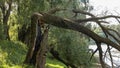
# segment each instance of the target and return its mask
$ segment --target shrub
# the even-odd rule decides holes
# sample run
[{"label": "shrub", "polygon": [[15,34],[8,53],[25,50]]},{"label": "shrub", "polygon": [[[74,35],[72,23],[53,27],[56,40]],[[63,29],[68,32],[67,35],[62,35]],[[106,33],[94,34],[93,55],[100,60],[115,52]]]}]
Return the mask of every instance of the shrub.
[{"label": "shrub", "polygon": [[15,42],[3,40],[4,41],[0,41],[0,55],[1,53],[0,58],[1,56],[0,61],[0,65],[2,65],[4,67],[9,68],[5,66],[8,66],[21,65],[23,62],[25,58],[26,52],[27,50],[26,45],[20,42]]}]

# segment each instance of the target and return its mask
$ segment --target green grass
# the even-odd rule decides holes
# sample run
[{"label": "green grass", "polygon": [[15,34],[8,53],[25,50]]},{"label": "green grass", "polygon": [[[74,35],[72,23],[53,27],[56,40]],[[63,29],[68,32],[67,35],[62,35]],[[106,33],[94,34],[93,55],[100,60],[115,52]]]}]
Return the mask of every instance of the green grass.
[{"label": "green grass", "polygon": [[46,68],[65,68],[66,66],[62,63],[54,59],[50,59],[48,57],[46,63],[47,61],[46,66]]},{"label": "green grass", "polygon": [[[26,45],[20,42],[16,41],[12,42],[12,41],[1,40],[3,41],[0,41],[0,68],[34,68],[34,67],[26,65],[23,66],[25,67],[22,67],[23,63],[24,60],[27,52],[27,48]],[[64,68],[65,66],[65,65],[58,61],[54,59],[51,59],[47,58],[46,61],[47,59],[46,64],[46,68]]]}]

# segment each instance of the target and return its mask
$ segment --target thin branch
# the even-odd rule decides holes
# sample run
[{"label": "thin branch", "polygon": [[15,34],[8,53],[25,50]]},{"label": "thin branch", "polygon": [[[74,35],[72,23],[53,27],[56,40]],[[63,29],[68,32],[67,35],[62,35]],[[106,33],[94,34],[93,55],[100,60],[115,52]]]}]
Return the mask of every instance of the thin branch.
[{"label": "thin branch", "polygon": [[113,68],[114,68],[112,55],[110,50],[111,50],[108,44],[108,52],[110,56],[112,67]]},{"label": "thin branch", "polygon": [[[75,13],[79,13],[91,16],[92,17],[96,17],[94,15],[88,12],[80,10],[75,10],[77,9],[73,10],[71,10]],[[100,19],[113,18],[120,18],[120,16],[110,15],[106,16],[100,17],[93,18],[99,20],[97,19],[101,20]]]},{"label": "thin branch", "polygon": [[96,42],[99,52],[99,58],[102,68],[106,68],[105,65],[104,61],[103,60],[103,52],[101,47],[101,43],[97,42]]},{"label": "thin branch", "polygon": [[[89,21],[94,22],[96,22],[96,20],[99,20],[96,16],[96,18],[92,18],[80,19],[72,20],[79,23],[86,22],[91,22]],[[105,21],[99,21],[99,23],[104,23],[109,24],[109,22]]]},{"label": "thin branch", "polygon": [[75,10],[71,10],[75,13],[79,13],[91,16],[93,17],[94,15],[88,12],[86,12],[81,10],[73,9]]},{"label": "thin branch", "polygon": [[113,49],[109,47],[111,46],[107,45],[107,49],[104,54],[104,60],[106,57],[107,51],[109,53],[112,66],[112,68],[114,68],[114,67],[113,63],[114,65],[113,60],[111,53],[111,51],[109,50]]},{"label": "thin branch", "polygon": [[90,62],[96,52],[98,51],[98,47],[92,54],[90,58]]},{"label": "thin branch", "polygon": [[[104,60],[105,58],[105,57],[108,51],[108,47],[107,48],[104,54]],[[111,47],[110,50],[112,49]],[[108,46],[110,45],[106,45]]]},{"label": "thin branch", "polygon": [[115,18],[118,22],[120,25],[120,20],[117,18]]},{"label": "thin branch", "polygon": [[108,31],[106,31],[108,35],[109,35],[114,39],[120,44],[120,40],[118,39],[112,34]]},{"label": "thin branch", "polygon": [[[106,56],[107,59],[111,61],[111,59],[110,58]],[[117,66],[117,64],[113,62],[113,64]]]},{"label": "thin branch", "polygon": [[98,22],[109,24],[109,22],[105,21],[100,21]]},{"label": "thin branch", "polygon": [[107,29],[107,30],[112,31],[115,33],[116,33],[116,34],[120,39],[120,34],[116,31],[112,29],[108,28]]},{"label": "thin branch", "polygon": [[[95,22],[97,22],[97,23],[101,28],[103,31],[107,38],[108,36],[107,34],[108,34],[111,36],[120,44],[120,41],[114,36],[110,32],[108,32],[108,30],[105,29],[105,27],[102,26],[101,24],[100,21],[98,21],[99,19],[105,19],[106,18],[114,17],[116,18],[120,16],[113,16],[114,15],[104,16],[104,17],[98,17],[98,20],[94,19]],[[91,18],[92,19],[92,18],[97,18],[97,17],[96,17],[92,14],[91,13],[85,12],[84,11],[80,11],[82,13],[90,15],[91,17],[93,17]],[[79,11],[77,11],[78,13]],[[90,18],[89,19],[90,19]]]},{"label": "thin branch", "polygon": [[[90,18],[84,19],[80,19],[74,20],[78,22],[84,22],[93,21],[96,22],[94,21],[99,20],[109,18],[114,18],[118,20],[118,19],[119,18],[120,18],[119,16],[115,16],[112,15],[110,16],[98,17]],[[117,19],[116,17],[117,17],[118,17]],[[119,20],[118,22],[120,22]],[[108,23],[107,21],[106,23]],[[104,21],[103,20],[103,22],[104,22]]]},{"label": "thin branch", "polygon": [[[87,22],[92,21],[96,22],[96,20],[98,24],[99,23],[101,22],[98,22],[98,20],[110,18],[114,18],[118,20],[119,23],[120,21],[117,19],[120,18],[120,16],[110,15],[101,17],[97,17],[90,13],[85,11],[79,10],[72,10],[75,14],[79,13],[91,16],[93,18],[81,19],[73,20],[76,22]],[[107,23],[109,22],[105,22],[103,23]],[[100,25],[101,24],[99,24],[99,25]]]},{"label": "thin branch", "polygon": [[[74,13],[79,13],[86,14],[92,17],[93,18],[89,18],[88,20],[92,19],[92,22],[94,20],[101,28],[105,35],[107,36],[106,30],[105,29],[101,24],[101,22],[97,21],[100,19],[94,19],[97,17],[92,14],[91,13],[79,10],[73,10]],[[102,17],[100,18],[104,18],[106,17]]]},{"label": "thin branch", "polygon": [[63,11],[67,9],[57,8],[53,8],[55,9],[52,9],[46,13],[53,14],[54,14],[58,11]]},{"label": "thin branch", "polygon": [[[106,32],[107,31],[108,32],[100,23],[101,22],[96,20],[103,19],[111,17],[115,17],[116,18],[115,16],[108,16],[96,18],[95,16],[89,13],[85,12],[83,12],[81,11],[82,14],[86,14],[92,16],[90,17],[94,17],[92,18],[81,20],[79,20],[83,22],[84,20],[84,22],[86,21],[90,21],[90,20],[92,21],[99,22],[96,24],[100,24],[99,25],[102,29],[106,36],[107,38],[108,36]],[[103,68],[105,67],[102,57],[102,50],[100,46],[101,45],[97,43],[99,51],[100,60],[102,67]],[[113,67],[113,63],[110,51],[109,52],[111,60],[112,67]],[[115,38],[115,40],[117,40],[113,35],[111,36]],[[77,12],[74,11],[76,14],[78,11]],[[109,35],[111,35],[110,32]],[[96,51],[97,51],[97,50],[96,49]],[[93,52],[93,54],[94,54],[94,53]]]}]

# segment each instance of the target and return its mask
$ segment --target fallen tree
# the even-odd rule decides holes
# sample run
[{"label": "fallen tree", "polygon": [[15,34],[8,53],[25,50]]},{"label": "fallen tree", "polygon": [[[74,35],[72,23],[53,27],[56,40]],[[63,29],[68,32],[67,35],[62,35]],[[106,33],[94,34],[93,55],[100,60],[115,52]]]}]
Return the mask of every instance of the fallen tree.
[{"label": "fallen tree", "polygon": [[[72,9],[73,13],[77,14],[79,13],[91,16],[91,18],[84,19],[80,19],[74,20],[63,18],[53,15],[51,14],[54,14],[56,11],[65,10],[67,9],[62,9],[56,8],[52,10],[47,13],[39,12],[40,13],[35,13],[32,15],[32,19],[33,17],[34,19],[35,20],[31,19],[31,23],[38,21],[36,20],[40,20],[40,21],[45,23],[51,25],[61,28],[72,30],[80,32],[88,36],[94,40],[96,42],[97,48],[95,52],[93,52],[93,56],[95,54],[98,49],[99,53],[100,61],[102,68],[105,68],[105,64],[103,60],[103,55],[102,51],[101,44],[102,43],[106,44],[108,47],[109,48],[109,46],[110,46],[118,50],[119,52],[120,50],[120,39],[116,38],[114,35],[109,32],[109,31],[113,31],[115,33],[120,37],[119,33],[114,30],[103,26],[101,23],[109,23],[105,21],[101,21],[101,19],[114,18],[119,22],[119,19],[120,17],[118,16],[111,15],[102,17],[97,17],[90,13],[84,11],[78,10],[73,10]],[[106,37],[102,37],[93,32],[93,31],[82,25],[79,24],[81,23],[85,23],[90,21],[92,21],[98,24],[101,28]],[[112,40],[107,37],[110,36],[117,42],[110,41]],[[112,67],[114,67],[113,64],[112,57],[111,59]],[[110,51],[110,50],[111,49],[106,49],[109,51],[109,55],[111,56]]]}]

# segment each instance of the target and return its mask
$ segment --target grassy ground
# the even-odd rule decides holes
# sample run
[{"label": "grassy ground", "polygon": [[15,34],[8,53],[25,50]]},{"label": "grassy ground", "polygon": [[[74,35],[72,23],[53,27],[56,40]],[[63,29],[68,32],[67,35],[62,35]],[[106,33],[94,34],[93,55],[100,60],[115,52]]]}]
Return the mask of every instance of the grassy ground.
[{"label": "grassy ground", "polygon": [[54,59],[50,59],[48,57],[46,63],[47,61],[46,66],[46,68],[65,68],[66,66],[58,61]]},{"label": "grassy ground", "polygon": [[[20,42],[16,41],[15,42],[7,41],[3,40],[2,42],[0,39],[0,68],[33,68],[35,67],[24,65],[23,67],[23,62],[25,58],[27,52],[27,48],[26,45]],[[47,58],[46,61],[46,68],[66,68],[66,66],[60,62],[54,59]],[[92,66],[95,66],[91,68],[96,68],[100,66],[94,65]]]},{"label": "grassy ground", "polygon": [[[0,39],[0,68],[32,68],[34,67],[30,66],[32,67],[24,65],[24,67],[22,65],[24,64],[22,64],[25,58],[26,52],[27,54],[27,49],[26,45],[20,42],[15,42],[7,41],[3,40],[2,42]],[[65,65],[54,59],[51,59],[47,58],[46,68],[64,68],[65,66]]]}]

